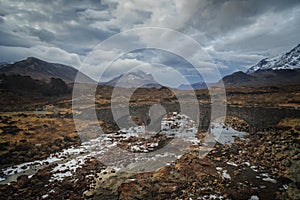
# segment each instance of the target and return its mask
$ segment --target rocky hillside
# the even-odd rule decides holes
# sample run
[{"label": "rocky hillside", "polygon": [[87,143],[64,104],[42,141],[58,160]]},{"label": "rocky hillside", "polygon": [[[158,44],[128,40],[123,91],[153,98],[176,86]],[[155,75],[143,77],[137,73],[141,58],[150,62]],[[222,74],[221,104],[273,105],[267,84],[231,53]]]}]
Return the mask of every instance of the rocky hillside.
[{"label": "rocky hillside", "polygon": [[297,45],[297,46],[290,51],[281,55],[271,58],[266,58],[262,60],[257,64],[248,69],[247,74],[257,73],[257,72],[269,70],[274,70],[289,69],[293,69],[300,68],[300,44]]},{"label": "rocky hillside", "polygon": [[225,86],[265,86],[286,85],[292,85],[299,84],[300,82],[300,69],[281,69],[279,70],[270,70],[260,71],[250,74],[245,73],[241,71],[233,73],[233,74],[226,76],[222,79]]},{"label": "rocky hillside", "polygon": [[[0,65],[0,74],[11,75],[15,75],[30,76],[32,79],[45,81],[49,82],[52,78],[58,78],[62,80],[67,83],[75,82],[74,81],[78,72],[78,70],[72,67],[60,64],[54,63],[49,63],[40,59],[32,57],[29,57],[25,60],[19,61],[12,64],[6,64]],[[84,82],[91,82],[92,80],[81,72],[79,72],[80,80]]]}]

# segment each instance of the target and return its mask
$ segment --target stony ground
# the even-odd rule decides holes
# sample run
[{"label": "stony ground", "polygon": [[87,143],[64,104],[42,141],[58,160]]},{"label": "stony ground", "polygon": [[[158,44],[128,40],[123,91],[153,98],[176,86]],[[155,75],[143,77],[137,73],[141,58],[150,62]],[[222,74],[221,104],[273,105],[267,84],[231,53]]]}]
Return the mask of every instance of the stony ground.
[{"label": "stony ground", "polygon": [[[300,164],[299,157],[300,153],[299,134],[292,130],[278,130],[259,132],[250,135],[246,141],[237,140],[235,144],[227,145],[217,144],[214,149],[204,158],[200,158],[194,154],[186,154],[170,166],[165,167],[160,169],[155,172],[133,175],[133,179],[128,183],[122,183],[115,193],[116,198],[123,199],[228,199],[299,199],[300,190],[299,185],[299,174]],[[94,199],[108,199],[101,191],[101,187],[95,193]]]},{"label": "stony ground", "polygon": [[[275,129],[258,132],[248,135],[245,140],[237,138],[234,144],[216,144],[214,149],[200,159],[196,152],[187,153],[169,165],[152,172],[133,174],[122,172],[105,166],[96,159],[87,158],[81,168],[77,169],[73,175],[62,180],[51,181],[52,171],[55,166],[51,165],[39,171],[32,176],[25,175],[18,177],[17,182],[0,186],[1,199],[251,199],[299,199],[300,189],[300,136],[299,121],[288,120],[280,125]],[[242,129],[247,129],[235,122],[233,126]]]},{"label": "stony ground", "polygon": [[49,154],[53,153],[74,145],[79,144],[80,140],[76,131],[72,117],[71,111],[66,109],[53,111],[31,111],[9,112],[0,112],[0,161],[1,159],[0,167],[4,167],[8,165],[17,164],[39,159],[43,159],[49,156]]}]

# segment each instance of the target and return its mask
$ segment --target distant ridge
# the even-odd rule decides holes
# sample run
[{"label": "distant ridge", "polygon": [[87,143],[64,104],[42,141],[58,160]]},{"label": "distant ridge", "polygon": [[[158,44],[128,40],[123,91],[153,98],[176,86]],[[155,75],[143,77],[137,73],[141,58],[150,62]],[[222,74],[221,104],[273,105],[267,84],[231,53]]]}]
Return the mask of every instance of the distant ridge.
[{"label": "distant ridge", "polygon": [[[300,84],[300,43],[297,46],[288,52],[273,58],[266,58],[262,60],[255,65],[251,67],[245,72],[240,71],[223,77],[222,80],[225,86],[256,86],[283,85]],[[95,83],[95,81],[71,66],[55,63],[51,63],[32,57],[28,57],[27,59],[10,64],[5,63],[0,65],[0,74],[11,75],[29,76],[33,79],[49,82],[53,78],[58,78],[67,83],[74,83],[77,73],[79,78],[80,82],[89,83]],[[99,84],[115,87],[118,83],[118,87],[131,88],[139,87],[150,88],[160,88],[162,87],[153,77],[150,73],[146,73],[140,70],[121,75],[114,78],[107,82],[103,82]],[[204,89],[211,86],[217,86],[221,83],[221,79],[219,82],[206,84],[203,82],[197,82],[190,85],[180,85],[177,89],[183,90],[196,89]]]},{"label": "distant ridge", "polygon": [[[223,82],[226,87],[252,86],[256,87],[257,86],[264,86],[289,85],[300,84],[300,69],[282,69],[278,70],[274,70],[260,71],[252,74],[248,74],[244,72],[240,71],[224,77],[222,79]],[[220,80],[219,82],[214,85],[218,86],[221,82]]]},{"label": "distant ridge", "polygon": [[207,84],[204,82],[195,82],[197,83],[193,83],[189,85],[187,84],[182,84],[178,87],[177,88],[177,89],[182,90],[188,90],[195,89],[193,90],[198,89],[205,89],[207,88]]},{"label": "distant ridge", "polygon": [[80,78],[79,80],[82,82],[93,82],[93,80],[84,74],[80,72],[76,69],[70,66],[65,65],[56,63],[50,63],[39,59],[34,57],[29,57],[25,60],[19,61],[12,64],[6,64],[0,65],[0,74],[11,75],[16,75],[29,76],[33,79],[38,80],[49,82],[52,78],[59,78],[63,80],[64,82],[69,83],[74,82],[76,77],[77,73]]}]

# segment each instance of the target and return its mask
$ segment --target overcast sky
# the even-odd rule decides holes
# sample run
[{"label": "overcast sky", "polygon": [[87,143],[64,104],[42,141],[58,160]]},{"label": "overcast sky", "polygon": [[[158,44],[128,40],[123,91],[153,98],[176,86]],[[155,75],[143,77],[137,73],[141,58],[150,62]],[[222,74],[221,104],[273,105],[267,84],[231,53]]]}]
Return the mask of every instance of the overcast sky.
[{"label": "overcast sky", "polygon": [[[178,31],[194,39],[209,55],[223,76],[238,70],[244,71],[265,57],[271,57],[291,49],[300,43],[300,0],[293,0],[170,0],[151,1],[147,0],[135,0],[119,1],[115,0],[75,1],[62,0],[52,1],[23,1],[1,0],[0,5],[0,62],[12,62],[32,56],[48,61],[66,64],[79,68],[86,58],[98,44],[116,34],[136,28],[147,27],[160,27]],[[158,69],[168,70],[174,66],[180,68],[180,74],[190,65],[171,52],[152,49],[135,51],[116,59],[119,49],[107,49],[107,52],[99,52],[99,61],[111,59],[115,60],[115,70],[106,73],[105,80],[129,70],[128,66],[143,66],[152,62],[163,64],[159,66],[146,66],[148,70],[159,71]],[[181,48],[181,44],[176,42],[171,38],[151,38],[162,46],[166,43],[171,43]],[[136,34],[136,43],[143,41],[142,34]],[[90,68],[92,74],[97,70]],[[186,76],[190,75],[186,71]]]}]

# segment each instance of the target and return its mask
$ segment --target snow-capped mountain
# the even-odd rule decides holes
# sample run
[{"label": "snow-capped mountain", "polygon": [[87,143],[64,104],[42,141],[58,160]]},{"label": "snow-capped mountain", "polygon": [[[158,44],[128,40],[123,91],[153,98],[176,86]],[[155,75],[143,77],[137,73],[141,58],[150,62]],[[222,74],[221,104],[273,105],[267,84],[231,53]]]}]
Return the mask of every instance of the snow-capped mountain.
[{"label": "snow-capped mountain", "polygon": [[291,69],[300,68],[300,44],[297,45],[297,46],[290,51],[284,54],[280,55],[276,57],[270,58],[266,58],[262,60],[257,64],[248,69],[246,73],[249,74],[255,73],[261,71],[272,70]]},{"label": "snow-capped mountain", "polygon": [[115,86],[127,88],[141,87],[150,88],[154,87],[156,88],[160,88],[161,86],[160,84],[156,82],[156,81],[150,73],[146,73],[140,70],[138,70],[138,71],[126,73],[127,74],[121,74],[120,76],[116,77],[111,80],[107,82],[102,83],[102,84],[110,86]]}]

